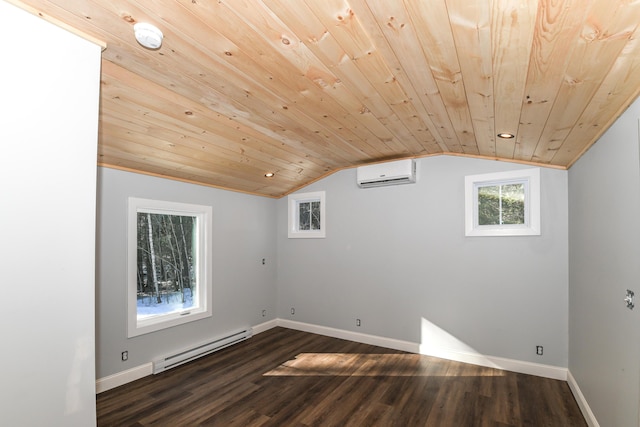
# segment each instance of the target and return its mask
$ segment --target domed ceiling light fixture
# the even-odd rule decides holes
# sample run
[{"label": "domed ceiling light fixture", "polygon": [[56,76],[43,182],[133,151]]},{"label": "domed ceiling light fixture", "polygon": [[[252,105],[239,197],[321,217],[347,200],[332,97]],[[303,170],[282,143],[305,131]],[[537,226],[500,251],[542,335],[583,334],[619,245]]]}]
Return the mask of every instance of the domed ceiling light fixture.
[{"label": "domed ceiling light fixture", "polygon": [[134,33],[135,37],[139,44],[149,49],[157,50],[161,47],[163,38],[163,34],[160,29],[151,24],[145,23],[136,23],[134,26]]}]

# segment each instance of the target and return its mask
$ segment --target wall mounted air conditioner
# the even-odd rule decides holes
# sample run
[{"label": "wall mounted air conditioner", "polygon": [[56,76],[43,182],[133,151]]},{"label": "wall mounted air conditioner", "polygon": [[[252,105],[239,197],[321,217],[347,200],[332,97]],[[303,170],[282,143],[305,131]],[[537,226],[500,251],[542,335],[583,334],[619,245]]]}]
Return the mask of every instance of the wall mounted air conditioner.
[{"label": "wall mounted air conditioner", "polygon": [[357,168],[357,183],[359,187],[364,188],[376,187],[403,184],[416,183],[416,164],[415,159],[407,159],[405,160],[395,161],[363,166]]}]

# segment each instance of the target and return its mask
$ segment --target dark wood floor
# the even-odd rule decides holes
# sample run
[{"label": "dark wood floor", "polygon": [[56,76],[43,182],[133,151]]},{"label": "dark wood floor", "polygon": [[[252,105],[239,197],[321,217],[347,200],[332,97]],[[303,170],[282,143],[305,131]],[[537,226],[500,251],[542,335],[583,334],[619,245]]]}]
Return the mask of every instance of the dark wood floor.
[{"label": "dark wood floor", "polygon": [[297,426],[429,426],[448,427],[489,426],[496,427],[519,426],[587,426],[566,382],[519,374],[423,356],[281,328],[274,328],[239,344],[158,375],[145,378],[97,395],[98,426]]}]

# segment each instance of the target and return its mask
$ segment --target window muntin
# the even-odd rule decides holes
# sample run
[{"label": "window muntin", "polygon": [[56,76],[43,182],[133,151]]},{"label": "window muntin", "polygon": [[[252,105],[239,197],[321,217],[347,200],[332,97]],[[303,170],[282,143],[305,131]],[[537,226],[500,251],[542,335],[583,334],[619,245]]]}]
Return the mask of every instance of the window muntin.
[{"label": "window muntin", "polygon": [[210,299],[212,286],[211,281],[211,207],[153,200],[129,198],[128,303],[128,336],[131,337],[211,316],[211,306]]},{"label": "window muntin", "polygon": [[465,235],[470,236],[495,236],[540,235],[540,197],[539,168],[470,176],[465,177]]},{"label": "window muntin", "polygon": [[325,191],[317,192],[290,195],[288,199],[289,204],[288,211],[288,225],[289,229],[288,234],[288,238],[324,238],[326,234],[325,199]]}]

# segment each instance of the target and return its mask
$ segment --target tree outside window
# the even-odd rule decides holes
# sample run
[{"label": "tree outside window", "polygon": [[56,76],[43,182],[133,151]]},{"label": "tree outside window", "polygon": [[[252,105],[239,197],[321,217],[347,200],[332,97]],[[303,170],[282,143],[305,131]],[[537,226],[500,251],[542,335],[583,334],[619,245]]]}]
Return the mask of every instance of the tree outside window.
[{"label": "tree outside window", "polygon": [[194,304],[194,295],[197,295],[197,256],[194,257],[194,235],[197,235],[197,217],[186,215],[159,214],[147,212],[137,212],[137,318],[142,319],[192,308]]},{"label": "tree outside window", "polygon": [[511,184],[478,186],[478,225],[484,225],[525,224],[525,187],[524,183],[515,183]]},{"label": "tree outside window", "polygon": [[321,228],[321,222],[320,205],[321,205],[319,201],[310,201],[306,202],[301,202],[298,204],[299,218],[299,231],[320,230]]},{"label": "tree outside window", "polygon": [[212,312],[211,296],[212,282],[211,254],[212,240],[212,208],[207,206],[134,198],[129,198],[128,241],[128,336],[131,337],[211,316]]}]

